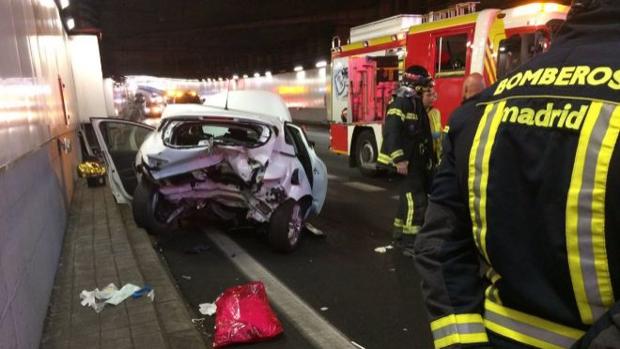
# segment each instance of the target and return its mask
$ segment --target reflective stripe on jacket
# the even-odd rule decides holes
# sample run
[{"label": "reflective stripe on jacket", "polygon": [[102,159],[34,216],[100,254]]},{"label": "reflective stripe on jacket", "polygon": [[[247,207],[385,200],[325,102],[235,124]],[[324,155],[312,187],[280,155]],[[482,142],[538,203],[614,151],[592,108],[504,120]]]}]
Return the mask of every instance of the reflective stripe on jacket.
[{"label": "reflective stripe on jacket", "polygon": [[[600,333],[620,335],[620,322],[609,321],[619,309],[620,287],[620,152],[617,147],[620,133],[620,63],[615,52],[620,51],[620,32],[617,27],[620,3],[603,0],[583,3],[598,8],[574,13],[549,52],[536,58],[455,111],[443,147],[444,155],[435,177],[424,227],[416,240],[416,265],[423,279],[423,287],[436,348],[458,345],[481,344],[502,340],[513,348],[584,348]],[[480,269],[487,268],[487,275],[481,276]]]}]

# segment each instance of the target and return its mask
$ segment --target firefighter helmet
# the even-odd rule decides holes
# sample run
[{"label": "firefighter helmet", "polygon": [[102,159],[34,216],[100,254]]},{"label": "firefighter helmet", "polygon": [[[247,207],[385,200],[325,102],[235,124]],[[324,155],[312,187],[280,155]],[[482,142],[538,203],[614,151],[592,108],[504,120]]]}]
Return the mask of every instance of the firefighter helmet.
[{"label": "firefighter helmet", "polygon": [[433,86],[433,79],[429,75],[427,70],[421,66],[415,65],[407,68],[403,75],[402,84],[413,89],[418,93],[422,92],[426,89],[428,89]]}]

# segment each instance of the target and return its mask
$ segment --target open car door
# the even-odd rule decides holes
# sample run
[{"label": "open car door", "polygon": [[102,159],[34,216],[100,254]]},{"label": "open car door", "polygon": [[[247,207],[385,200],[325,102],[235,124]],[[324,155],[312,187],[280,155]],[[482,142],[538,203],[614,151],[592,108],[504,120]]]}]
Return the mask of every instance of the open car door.
[{"label": "open car door", "polygon": [[91,118],[91,122],[100,148],[104,156],[107,167],[107,177],[114,196],[118,203],[130,203],[137,184],[137,180],[135,168],[135,159],[140,147],[148,135],[155,130],[154,128],[145,124],[120,119],[110,118]]},{"label": "open car door", "polygon": [[313,200],[312,205],[306,216],[317,215],[321,210],[326,197],[327,187],[327,168],[323,162],[316,153],[313,147],[308,140],[306,135],[302,128],[296,125],[290,123],[286,123],[287,131],[295,144],[296,154],[303,167],[310,182]]}]

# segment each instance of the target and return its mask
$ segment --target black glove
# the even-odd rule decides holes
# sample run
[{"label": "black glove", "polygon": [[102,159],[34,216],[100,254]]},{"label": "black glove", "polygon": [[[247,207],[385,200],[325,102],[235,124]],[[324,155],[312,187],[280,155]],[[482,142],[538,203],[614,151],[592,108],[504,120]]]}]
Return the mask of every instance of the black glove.
[{"label": "black glove", "polygon": [[620,302],[614,305],[611,309],[595,322],[585,335],[570,348],[575,349],[620,349]]}]

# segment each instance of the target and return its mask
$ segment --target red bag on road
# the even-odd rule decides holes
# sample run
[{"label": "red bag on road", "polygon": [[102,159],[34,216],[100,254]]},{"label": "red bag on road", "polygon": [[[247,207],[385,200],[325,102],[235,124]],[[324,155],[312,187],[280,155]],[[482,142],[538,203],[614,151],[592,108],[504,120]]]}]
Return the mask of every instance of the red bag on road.
[{"label": "red bag on road", "polygon": [[269,304],[263,282],[252,282],[247,284],[226,289],[218,298],[215,303],[217,307],[215,323],[214,348],[218,348],[233,344],[249,343],[268,340],[277,336],[283,332],[283,328]]}]

